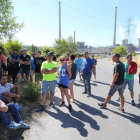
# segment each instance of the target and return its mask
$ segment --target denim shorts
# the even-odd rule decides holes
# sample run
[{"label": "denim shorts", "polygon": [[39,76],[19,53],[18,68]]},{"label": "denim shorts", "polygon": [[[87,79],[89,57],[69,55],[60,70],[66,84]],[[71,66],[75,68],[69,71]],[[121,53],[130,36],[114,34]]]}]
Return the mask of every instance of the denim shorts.
[{"label": "denim shorts", "polygon": [[117,90],[119,94],[119,95],[123,95],[124,85],[124,83],[120,85],[115,85],[115,83],[112,89],[111,87],[108,94],[111,96],[113,96]]},{"label": "denim shorts", "polygon": [[43,79],[42,84],[42,86],[41,91],[42,89],[42,94],[47,94],[48,92],[48,87],[49,89],[51,94],[55,94],[56,80],[54,81],[44,81]]},{"label": "denim shorts", "polygon": [[76,76],[78,73],[78,71],[80,75],[81,68],[77,68],[76,72]]},{"label": "denim shorts", "polygon": [[69,80],[69,83],[75,83],[75,79],[71,79],[73,80]]},{"label": "denim shorts", "polygon": [[20,68],[18,74],[22,74],[21,75],[24,73],[27,75],[25,76],[30,76],[30,70],[25,70],[27,69]]},{"label": "denim shorts", "polygon": [[126,80],[125,78],[124,83],[124,88],[125,90],[127,83],[128,85],[128,89],[131,91],[133,91],[134,87],[134,80]]}]

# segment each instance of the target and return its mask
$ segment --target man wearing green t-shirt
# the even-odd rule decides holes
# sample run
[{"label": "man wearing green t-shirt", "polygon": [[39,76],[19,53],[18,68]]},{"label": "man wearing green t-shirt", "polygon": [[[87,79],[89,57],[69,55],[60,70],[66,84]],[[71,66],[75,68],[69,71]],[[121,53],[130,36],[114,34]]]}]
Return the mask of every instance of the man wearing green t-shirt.
[{"label": "man wearing green t-shirt", "polygon": [[[134,85],[134,76],[135,74],[130,75],[128,72],[129,67],[132,61],[132,55],[127,55],[126,58],[127,62],[124,63],[125,68],[124,81],[124,90],[126,87],[128,83],[128,88],[130,92],[131,100],[131,104],[134,105],[135,105],[134,98],[134,91],[133,93]],[[119,97],[117,100],[118,101],[120,101]]]},{"label": "man wearing green t-shirt", "polygon": [[55,92],[56,80],[56,79],[57,63],[51,60],[53,60],[53,55],[50,51],[47,55],[48,61],[43,62],[41,68],[41,73],[43,74],[42,89],[41,105],[40,106],[37,110],[36,108],[36,112],[40,112],[40,111],[44,110],[44,106],[46,99],[46,97],[48,92],[48,88],[49,86],[50,94],[50,105],[52,108],[56,108],[55,107],[53,103],[53,100]]}]

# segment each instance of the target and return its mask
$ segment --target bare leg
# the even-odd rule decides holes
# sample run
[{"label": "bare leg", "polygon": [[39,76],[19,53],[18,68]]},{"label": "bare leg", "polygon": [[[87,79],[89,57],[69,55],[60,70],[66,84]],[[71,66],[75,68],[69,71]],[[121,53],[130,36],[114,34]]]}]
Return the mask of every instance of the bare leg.
[{"label": "bare leg", "polygon": [[94,78],[96,82],[96,74],[94,74]]},{"label": "bare leg", "polygon": [[68,93],[68,89],[64,89],[64,95],[65,93],[69,106],[70,104],[70,97]]},{"label": "bare leg", "polygon": [[130,91],[130,95],[132,100],[134,99],[134,92],[132,91]]},{"label": "bare leg", "polygon": [[18,74],[17,77],[17,81],[19,87],[20,85],[20,76],[22,75]]},{"label": "bare leg", "polygon": [[120,95],[120,103],[121,105],[120,106],[122,110],[124,107],[124,96],[122,95]]},{"label": "bare leg", "polygon": [[107,95],[107,97],[104,103],[106,106],[109,101],[110,101],[111,97],[110,95]]},{"label": "bare leg", "polygon": [[40,83],[39,79],[37,82],[38,86]]},{"label": "bare leg", "polygon": [[29,76],[26,76],[27,82],[27,86],[29,83]]},{"label": "bare leg", "polygon": [[30,81],[33,82],[33,75],[30,76]]},{"label": "bare leg", "polygon": [[41,99],[41,105],[45,105],[46,98],[47,94],[42,94]]},{"label": "bare leg", "polygon": [[54,94],[50,93],[50,102],[53,102]]},{"label": "bare leg", "polygon": [[65,101],[64,98],[64,89],[61,87],[60,86],[61,94],[62,102]]},{"label": "bare leg", "polygon": [[74,83],[70,83],[69,85],[70,93],[71,98],[72,97],[74,103],[75,101],[74,96],[73,87]]}]

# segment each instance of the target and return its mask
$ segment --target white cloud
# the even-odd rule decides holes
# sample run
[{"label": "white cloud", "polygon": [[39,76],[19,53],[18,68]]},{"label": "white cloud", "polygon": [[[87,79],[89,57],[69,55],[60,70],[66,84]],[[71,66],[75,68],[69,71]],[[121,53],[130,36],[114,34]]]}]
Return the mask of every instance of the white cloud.
[{"label": "white cloud", "polygon": [[137,24],[136,31],[137,37],[140,38],[140,21],[138,21],[137,17],[135,20],[136,26]]},{"label": "white cloud", "polygon": [[123,27],[119,27],[119,33],[121,37],[122,40],[125,39],[126,34],[124,28]]}]

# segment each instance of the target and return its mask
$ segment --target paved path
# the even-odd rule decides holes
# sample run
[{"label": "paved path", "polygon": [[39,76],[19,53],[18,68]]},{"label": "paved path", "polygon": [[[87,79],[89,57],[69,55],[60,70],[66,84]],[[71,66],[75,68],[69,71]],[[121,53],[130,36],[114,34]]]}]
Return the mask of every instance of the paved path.
[{"label": "paved path", "polygon": [[[47,140],[45,139],[52,140],[85,140],[83,139],[92,140],[140,140],[140,106],[131,106],[130,101],[130,95],[127,89],[124,94],[126,99],[125,108],[126,113],[123,114],[118,111],[117,108],[120,104],[115,101],[118,96],[117,92],[108,105],[108,109],[104,110],[100,110],[99,106],[97,104],[98,102],[102,102],[104,101],[109,89],[109,85],[112,79],[113,71],[113,66],[108,63],[107,59],[98,60],[97,73],[97,83],[91,81],[92,89],[92,97],[88,98],[86,95],[82,95],[83,89],[83,83],[78,80],[77,79],[74,87],[76,102],[76,104],[72,104],[74,110],[70,113],[66,107],[61,108],[58,106],[60,101],[61,101],[61,97],[59,92],[56,93],[55,101],[56,109],[47,109],[43,115],[38,115],[37,119],[34,123],[32,127],[28,132],[29,136],[28,140]],[[138,95],[140,91],[140,86],[138,83],[138,78],[136,75],[135,80],[135,101],[138,102]]]}]

